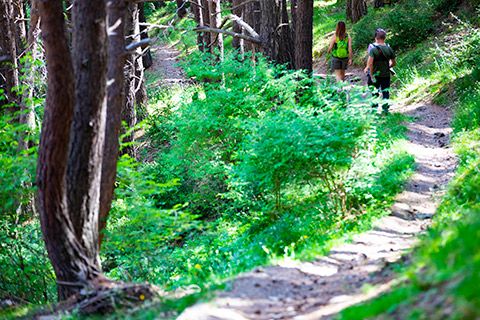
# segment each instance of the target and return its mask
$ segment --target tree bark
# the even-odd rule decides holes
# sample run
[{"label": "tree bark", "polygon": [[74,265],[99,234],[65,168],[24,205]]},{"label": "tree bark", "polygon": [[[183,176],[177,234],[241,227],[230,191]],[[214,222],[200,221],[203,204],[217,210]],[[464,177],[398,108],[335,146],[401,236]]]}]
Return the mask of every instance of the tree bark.
[{"label": "tree bark", "polygon": [[[243,6],[243,17],[245,22],[258,32],[261,33],[261,13],[260,2],[258,1],[254,1],[256,2],[251,2]],[[245,46],[245,50],[251,51],[254,50],[254,49],[256,45],[252,43],[246,41]]]},{"label": "tree bark", "polygon": [[[220,28],[221,20],[221,13],[220,0],[208,0],[210,16],[210,27],[215,28]],[[224,52],[224,47],[223,36],[221,33],[215,34],[211,33],[211,43],[209,44],[211,47],[211,52],[215,54],[215,49],[217,47],[220,60],[223,60]]]},{"label": "tree bark", "polygon": [[[126,102],[122,114],[123,119],[127,125],[127,129],[131,132],[124,137],[124,142],[128,144],[125,148],[125,152],[133,158],[136,158],[136,150],[133,144],[134,142],[134,133],[133,129],[137,123],[137,114],[136,110],[137,98],[137,92],[141,89],[143,78],[143,64],[140,58],[141,50],[139,47],[136,51],[128,53],[126,58],[125,77],[125,88]],[[125,31],[127,38],[126,45],[140,40],[139,33],[139,15],[138,4],[130,2],[127,8],[127,14],[125,22]]]},{"label": "tree bark", "polygon": [[66,175],[70,132],[74,106],[74,78],[72,61],[66,36],[62,0],[40,1],[39,6],[41,18],[43,43],[45,48],[48,76],[47,82],[48,86],[45,110],[38,156],[37,180],[41,226],[49,257],[57,277],[59,299],[63,300],[76,293],[81,289],[77,283],[86,283],[99,276],[100,271],[97,263],[88,257],[93,255],[87,252],[86,248],[77,240],[76,233],[67,204],[67,196]]},{"label": "tree bark", "polygon": [[99,247],[104,236],[101,232],[106,226],[108,214],[110,210],[114,193],[114,189],[117,170],[117,163],[119,152],[119,135],[121,126],[122,114],[122,110],[125,103],[125,82],[124,78],[125,56],[125,20],[127,4],[124,0],[110,1],[107,6],[108,27],[110,31],[108,37],[108,66],[107,113],[106,128],[101,183],[100,213],[99,222]]},{"label": "tree bark", "polygon": [[296,32],[297,22],[297,6],[298,0],[292,0],[290,1],[291,5],[291,17],[292,31],[295,35]]},{"label": "tree bark", "polygon": [[347,19],[348,19],[354,23],[358,22],[361,18],[367,14],[367,8],[366,1],[364,0],[347,0],[347,10],[346,8]]},{"label": "tree bark", "polygon": [[314,0],[298,0],[298,6],[296,10],[296,19],[303,22],[296,26],[295,39],[295,68],[298,70],[304,69],[311,73],[313,69],[313,55],[312,57],[313,49],[313,8]]},{"label": "tree bark", "polygon": [[[232,9],[232,14],[233,14],[241,18],[243,18],[243,8],[240,6],[243,2],[243,0],[233,0],[232,3],[233,11]],[[234,37],[232,40],[232,46],[236,49],[240,49],[242,40],[238,37]],[[233,32],[238,33],[242,33],[242,29],[243,29],[238,23],[234,22],[233,25]]]},{"label": "tree bark", "polygon": [[183,19],[187,14],[186,1],[184,0],[176,0],[177,8],[177,15],[179,19]]},{"label": "tree bark", "polygon": [[385,5],[384,0],[374,0],[374,8],[380,8],[384,6]]},{"label": "tree bark", "polygon": [[24,82],[25,86],[21,101],[21,108],[20,123],[25,124],[27,128],[26,132],[24,132],[20,138],[19,144],[20,150],[27,150],[30,146],[28,136],[35,130],[36,124],[34,105],[33,98],[35,83],[35,77],[37,68],[35,65],[35,60],[40,59],[38,52],[37,41],[39,33],[39,23],[38,0],[31,0],[30,13],[30,23],[27,40],[27,50],[31,55],[31,61],[27,62],[27,66],[24,66],[29,70],[25,75],[25,80]]},{"label": "tree bark", "polygon": [[69,211],[77,238],[85,249],[85,253],[92,263],[96,262],[100,270],[98,246],[99,237],[98,228],[100,197],[100,188],[105,131],[106,111],[106,74],[107,54],[105,45],[107,41],[106,32],[106,12],[104,0],[90,0],[88,1],[78,1],[74,3],[72,14],[73,26],[73,62],[75,78],[75,102],[73,123],[70,135],[70,141],[69,164],[67,170],[67,182]]},{"label": "tree bark", "polygon": [[[191,5],[192,10],[194,15],[194,18],[197,23],[197,27],[204,27],[203,14],[203,9],[201,4],[201,0],[192,0]],[[205,50],[204,41],[204,35],[202,32],[198,32],[197,37],[197,44],[200,51],[204,51]]]},{"label": "tree bark", "polygon": [[[6,103],[19,103],[17,95],[13,89],[19,85],[19,77],[17,55],[17,46],[14,19],[14,9],[12,0],[2,0],[0,3],[0,56],[4,61],[0,63],[0,89],[3,89],[6,97]],[[0,106],[5,104],[5,101],[0,101]],[[13,112],[15,108],[11,107],[8,109]]]},{"label": "tree bark", "polygon": [[260,1],[261,19],[260,36],[262,40],[262,50],[266,56],[267,56],[278,63],[293,67],[294,60],[293,49],[293,38],[291,32],[291,28],[288,19],[286,0],[266,0]]},{"label": "tree bark", "polygon": [[[210,12],[209,7],[208,0],[198,0],[201,2],[202,10],[201,10],[204,27],[205,26],[211,27],[210,22]],[[204,32],[203,35],[203,39],[204,49],[205,51],[209,50],[209,46],[212,41],[214,35],[209,32]]]},{"label": "tree bark", "polygon": [[27,38],[27,20],[24,13],[25,13],[23,0],[12,0],[13,22],[15,27],[14,32],[16,37],[17,53],[18,55],[24,50]]},{"label": "tree bark", "polygon": [[[139,22],[143,25],[139,25],[140,35],[140,39],[143,40],[149,38],[147,30],[147,27],[143,24],[147,22],[146,20],[144,7],[144,3],[140,3],[139,6]],[[147,48],[144,52],[142,56],[143,67],[148,70],[153,64],[153,60],[150,48]]]}]

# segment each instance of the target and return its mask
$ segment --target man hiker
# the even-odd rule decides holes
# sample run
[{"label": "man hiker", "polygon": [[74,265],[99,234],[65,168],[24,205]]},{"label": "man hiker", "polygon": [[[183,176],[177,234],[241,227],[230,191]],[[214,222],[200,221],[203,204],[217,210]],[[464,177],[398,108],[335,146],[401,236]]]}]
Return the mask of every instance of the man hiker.
[{"label": "man hiker", "polygon": [[[368,56],[367,65],[364,71],[368,76],[368,85],[373,85],[378,91],[382,93],[383,99],[390,99],[390,90],[392,67],[396,66],[396,58],[393,50],[385,41],[387,34],[385,30],[381,29],[377,29],[375,33],[375,43],[370,44],[368,50]],[[386,102],[382,107],[384,112],[388,112],[389,105]]]}]

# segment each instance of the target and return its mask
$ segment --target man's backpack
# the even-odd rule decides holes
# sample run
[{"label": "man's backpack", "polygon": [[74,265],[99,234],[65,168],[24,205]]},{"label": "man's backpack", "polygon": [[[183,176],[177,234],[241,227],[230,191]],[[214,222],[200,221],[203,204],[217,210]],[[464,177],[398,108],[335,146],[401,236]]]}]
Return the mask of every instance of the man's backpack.
[{"label": "man's backpack", "polygon": [[[377,61],[390,61],[393,57],[391,52],[388,52],[387,55],[385,53],[383,49],[379,46],[373,43],[371,45],[377,50],[378,54],[374,59]],[[397,74],[393,68],[389,68],[390,72],[391,75],[394,76]],[[390,46],[387,44],[386,46],[391,50]]]},{"label": "man's backpack", "polygon": [[344,59],[342,58],[346,58],[349,56],[348,47],[348,36],[347,34],[343,40],[336,38],[335,45],[335,49],[333,53],[334,57]]}]

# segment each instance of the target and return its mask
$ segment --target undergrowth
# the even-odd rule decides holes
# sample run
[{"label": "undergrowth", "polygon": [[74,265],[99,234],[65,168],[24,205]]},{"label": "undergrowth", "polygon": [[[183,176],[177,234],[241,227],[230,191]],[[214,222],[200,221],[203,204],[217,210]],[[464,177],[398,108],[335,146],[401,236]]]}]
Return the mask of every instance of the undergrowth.
[{"label": "undergrowth", "polygon": [[[130,281],[149,281],[170,290],[195,287],[199,298],[237,274],[280,258],[312,259],[329,248],[331,241],[349,233],[367,229],[374,218],[384,214],[412,170],[413,158],[402,150],[401,144],[405,131],[401,115],[378,116],[370,106],[369,94],[363,86],[345,90],[331,83],[313,81],[299,73],[295,73],[270,65],[261,57],[254,66],[248,61],[241,62],[235,55],[227,55],[225,62],[212,64],[211,57],[194,54],[183,64],[187,74],[201,82],[179,90],[154,88],[150,108],[156,110],[146,122],[154,153],[151,163],[137,164],[127,157],[121,162],[117,197],[106,234],[103,256],[105,269],[110,277]],[[174,306],[181,308],[189,304],[182,300]]]}]

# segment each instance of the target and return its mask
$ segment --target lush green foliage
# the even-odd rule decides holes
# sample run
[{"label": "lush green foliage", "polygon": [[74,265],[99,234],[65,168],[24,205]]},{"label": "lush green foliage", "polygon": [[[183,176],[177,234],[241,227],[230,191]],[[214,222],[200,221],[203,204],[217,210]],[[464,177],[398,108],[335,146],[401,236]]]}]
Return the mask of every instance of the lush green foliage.
[{"label": "lush green foliage", "polygon": [[33,188],[36,164],[36,147],[32,147],[26,150],[20,150],[18,142],[22,139],[35,146],[38,141],[38,132],[32,132],[25,134],[29,131],[25,125],[19,125],[17,121],[20,112],[11,112],[18,107],[11,105],[5,105],[11,111],[3,110],[0,119],[0,165],[2,169],[0,175],[0,201],[2,205],[0,209],[0,264],[2,268],[0,275],[0,298],[8,298],[17,303],[35,303],[47,301],[55,298],[55,288],[53,282],[53,274],[44,247],[38,222],[34,217]]},{"label": "lush green foliage", "polygon": [[367,227],[373,217],[383,214],[412,168],[412,158],[403,152],[396,140],[403,138],[402,116],[379,117],[370,106],[369,94],[364,87],[343,89],[330,83],[313,81],[303,75],[272,66],[260,57],[255,66],[249,61],[242,62],[235,56],[227,56],[224,62],[216,62],[206,55],[191,55],[184,65],[188,75],[204,82],[179,90],[154,88],[151,109],[156,110],[146,123],[153,150],[151,163],[138,165],[125,158],[120,167],[117,195],[105,240],[103,255],[105,268],[110,276],[127,280],[148,280],[171,289],[194,284],[205,290],[240,272],[285,256],[311,258],[327,249],[329,241],[349,232]]},{"label": "lush green foliage", "polygon": [[446,104],[457,100],[459,95],[469,96],[468,92],[475,81],[480,81],[480,73],[476,67],[480,61],[477,53],[480,49],[480,30],[478,25],[460,20],[449,21],[449,31],[436,37],[428,39],[413,50],[400,57],[398,63],[402,67],[398,69],[397,83],[400,96],[412,100],[430,98],[441,104]]},{"label": "lush green foliage", "polygon": [[439,17],[447,16],[451,12],[455,12],[462,1],[438,0],[431,0],[419,2],[415,0],[403,0],[393,6],[389,6],[381,9],[373,9],[360,21],[353,26],[354,37],[353,38],[353,44],[355,48],[364,50],[367,44],[372,42],[374,33],[377,28],[384,28],[388,33],[388,43],[395,49],[405,49],[411,47],[413,48],[426,39],[438,28],[442,27],[439,21],[443,21]]}]

